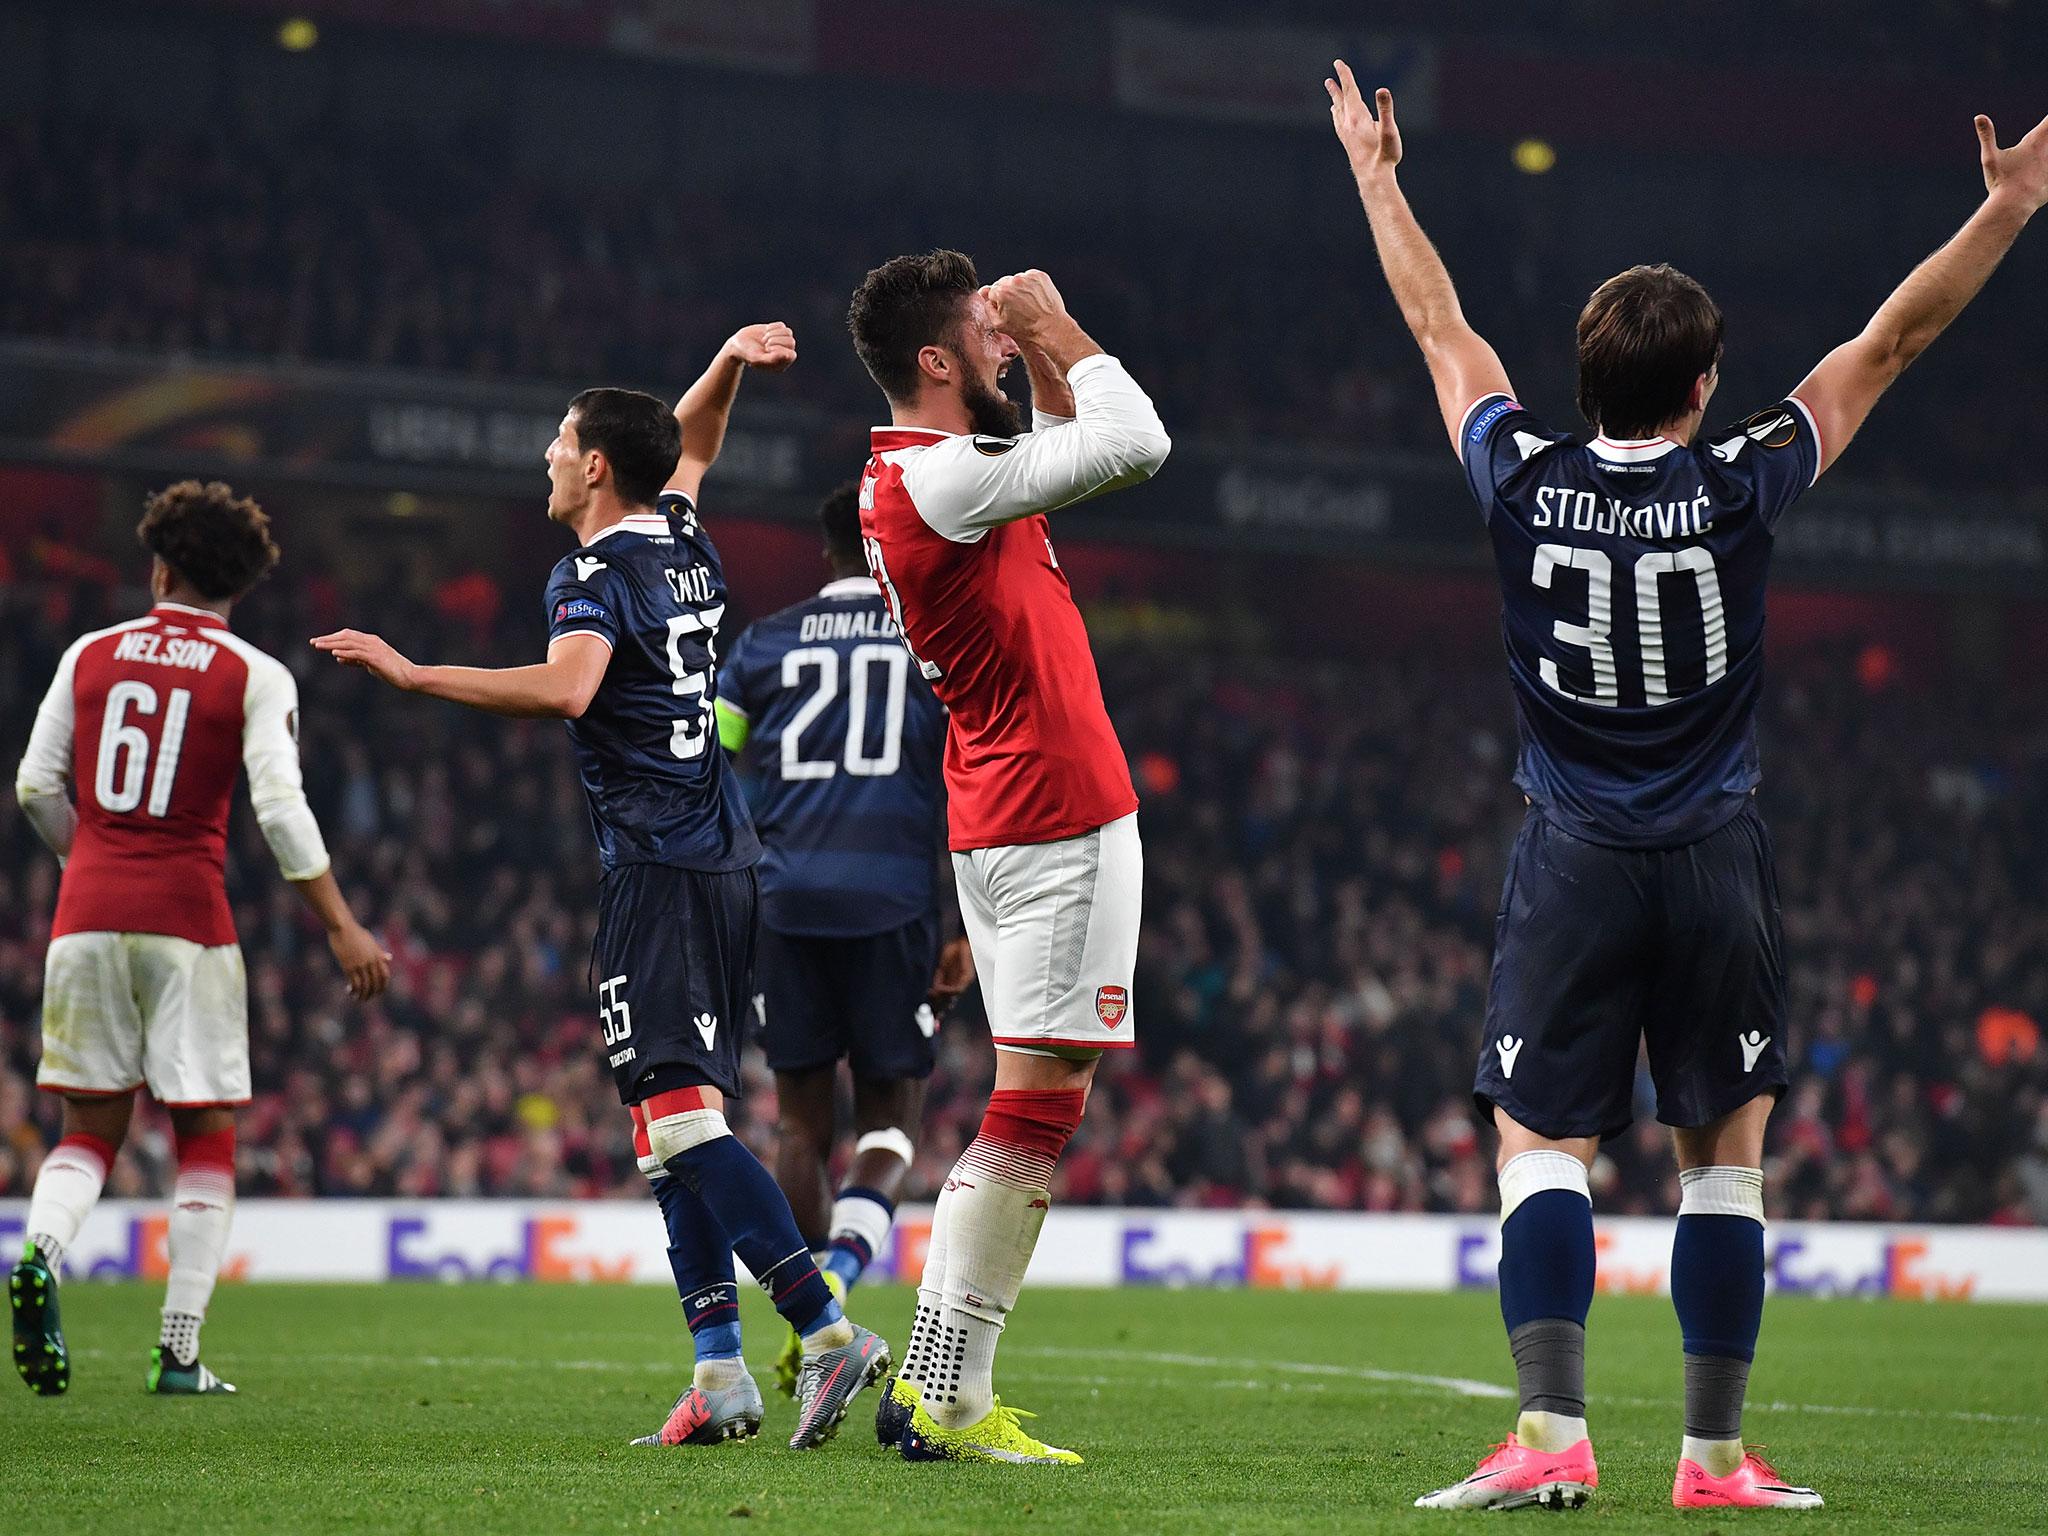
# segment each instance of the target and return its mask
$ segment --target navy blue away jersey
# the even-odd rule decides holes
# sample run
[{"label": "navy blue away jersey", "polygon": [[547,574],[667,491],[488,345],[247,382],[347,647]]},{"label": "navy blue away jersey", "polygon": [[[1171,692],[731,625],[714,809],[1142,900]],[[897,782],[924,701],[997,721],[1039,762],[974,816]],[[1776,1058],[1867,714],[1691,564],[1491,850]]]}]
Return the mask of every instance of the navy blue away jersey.
[{"label": "navy blue away jersey", "polygon": [[1503,597],[1503,630],[1522,740],[1515,783],[1560,827],[1587,840],[1623,847],[1673,847],[1706,837],[1739,811],[1760,777],[1753,721],[1762,678],[1766,582],[1777,519],[1816,477],[1821,449],[1805,405],[1791,399],[1687,447],[1664,439],[1579,442],[1548,429],[1506,395],[1491,395],[1472,405],[1458,437],[1468,480],[1488,521]]},{"label": "navy blue away jersey", "polygon": [[718,745],[714,716],[716,641],[727,598],[719,558],[687,497],[663,495],[657,512],[630,515],[557,564],[546,591],[550,641],[571,634],[595,634],[613,648],[609,666],[584,716],[567,723],[603,867],[648,863],[709,872],[733,871],[756,863],[760,848],[743,797]]},{"label": "navy blue away jersey", "polygon": [[872,578],[863,576],[833,581],[816,597],[760,620],[739,637],[721,671],[720,713],[744,730],[743,760],[754,780],[753,804],[764,847],[761,875],[763,925],[785,934],[847,937],[885,932],[922,918],[933,910],[944,801],[941,761],[947,727],[945,711],[915,668]]}]

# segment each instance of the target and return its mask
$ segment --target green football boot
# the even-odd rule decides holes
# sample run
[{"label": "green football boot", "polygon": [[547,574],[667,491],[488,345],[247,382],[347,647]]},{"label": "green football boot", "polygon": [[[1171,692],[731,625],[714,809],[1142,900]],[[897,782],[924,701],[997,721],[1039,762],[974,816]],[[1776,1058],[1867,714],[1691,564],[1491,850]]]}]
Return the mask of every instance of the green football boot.
[{"label": "green football boot", "polygon": [[60,1322],[57,1277],[39,1249],[30,1242],[10,1274],[9,1299],[12,1316],[13,1357],[16,1369],[28,1386],[39,1395],[54,1396],[63,1394],[69,1386],[69,1360]]},{"label": "green football boot", "polygon": [[161,1346],[152,1349],[150,1369],[146,1381],[146,1391],[161,1395],[208,1395],[237,1393],[236,1387],[218,1377],[207,1367],[196,1359],[189,1365],[183,1364]]}]

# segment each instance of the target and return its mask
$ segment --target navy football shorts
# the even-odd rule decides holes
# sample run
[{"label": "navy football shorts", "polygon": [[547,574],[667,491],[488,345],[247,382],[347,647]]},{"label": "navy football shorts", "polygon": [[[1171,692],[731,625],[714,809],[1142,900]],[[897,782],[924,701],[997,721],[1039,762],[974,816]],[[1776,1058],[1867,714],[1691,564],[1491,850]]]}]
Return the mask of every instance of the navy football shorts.
[{"label": "navy football shorts", "polygon": [[937,916],[929,915],[899,928],[873,936],[835,937],[785,935],[763,926],[760,936],[759,980],[763,1047],[769,1066],[777,1072],[803,1072],[848,1059],[856,1077],[872,1080],[923,1079],[934,1069],[936,1021],[926,1003],[939,951]]},{"label": "navy football shorts", "polygon": [[1708,837],[1683,847],[1648,850],[1609,847],[1573,837],[1532,809],[1514,845],[1497,924],[1492,979],[1473,1097],[1489,1124],[1493,1105],[1546,1138],[1611,1137],[1629,1127],[1639,1040],[1646,1043],[1660,1122],[1677,1127],[1698,1127],[1732,1112],[1762,1092],[1781,1094],[1786,1086],[1786,995],[1778,895],[1771,840],[1753,803]]},{"label": "navy football shorts", "polygon": [[753,995],[757,893],[754,869],[715,874],[647,863],[615,867],[601,882],[594,962],[599,1024],[603,1048],[623,1103],[634,1104],[650,1090],[643,1080],[659,1071],[655,1089],[710,1085],[728,1096],[738,1096],[740,1037]]}]

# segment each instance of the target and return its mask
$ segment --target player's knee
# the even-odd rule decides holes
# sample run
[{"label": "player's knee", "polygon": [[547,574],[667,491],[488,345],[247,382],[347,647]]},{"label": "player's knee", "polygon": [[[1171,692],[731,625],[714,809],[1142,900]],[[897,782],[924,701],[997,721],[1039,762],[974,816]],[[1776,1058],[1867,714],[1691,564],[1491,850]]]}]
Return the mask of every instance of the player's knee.
[{"label": "player's knee", "polygon": [[1517,1208],[1527,1200],[1546,1191],[1562,1191],[1591,1200],[1588,1172],[1585,1164],[1571,1153],[1556,1149],[1523,1151],[1507,1160],[1498,1174],[1501,1202],[1501,1221],[1504,1227]]},{"label": "player's knee", "polygon": [[1721,1215],[1747,1218],[1761,1225],[1765,1222],[1763,1170],[1755,1166],[1722,1165],[1687,1168],[1680,1171],[1681,1199],[1678,1215]]},{"label": "player's knee", "polygon": [[664,1168],[677,1157],[730,1134],[730,1129],[721,1110],[709,1108],[687,1108],[648,1118],[647,1132],[651,1155]]},{"label": "player's knee", "polygon": [[899,1158],[907,1165],[915,1160],[915,1144],[910,1135],[900,1128],[891,1126],[865,1132],[858,1137],[855,1144],[855,1157],[871,1152],[888,1152]]}]

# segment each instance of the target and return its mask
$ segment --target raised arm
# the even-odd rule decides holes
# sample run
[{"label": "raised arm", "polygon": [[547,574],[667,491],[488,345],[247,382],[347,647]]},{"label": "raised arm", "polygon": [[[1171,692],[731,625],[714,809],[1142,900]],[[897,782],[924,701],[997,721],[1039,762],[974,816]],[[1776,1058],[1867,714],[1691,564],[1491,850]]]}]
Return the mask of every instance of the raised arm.
[{"label": "raised arm", "polygon": [[1496,351],[1467,324],[1448,270],[1411,211],[1395,175],[1403,150],[1390,90],[1376,92],[1377,114],[1365,103],[1349,66],[1339,59],[1334,66],[1338,78],[1325,80],[1334,128],[1346,152],[1386,278],[1407,325],[1421,349],[1432,378],[1441,416],[1455,448],[1462,419],[1473,403],[1486,395],[1513,391]]},{"label": "raised arm", "polygon": [[674,412],[682,432],[682,455],[666,489],[697,499],[704,475],[720,452],[736,395],[745,370],[752,367],[771,372],[783,371],[797,359],[792,329],[781,321],[745,326],[728,339],[708,368],[680,399]]},{"label": "raised arm", "polygon": [[1957,316],[1978,293],[2033,215],[2048,201],[2048,118],[2008,150],[1999,148],[1991,119],[1982,115],[1974,118],[1987,197],[1952,239],[1923,261],[1879,308],[1861,334],[1831,351],[1794,392],[1812,415],[1821,444],[1820,471],[1825,472],[1852,439],[1883,392]]},{"label": "raised arm", "polygon": [[312,639],[312,644],[341,663],[361,667],[395,687],[513,718],[581,718],[603,679],[613,648],[603,636],[588,632],[560,636],[551,642],[545,663],[499,669],[414,664],[377,635],[346,629]]}]

